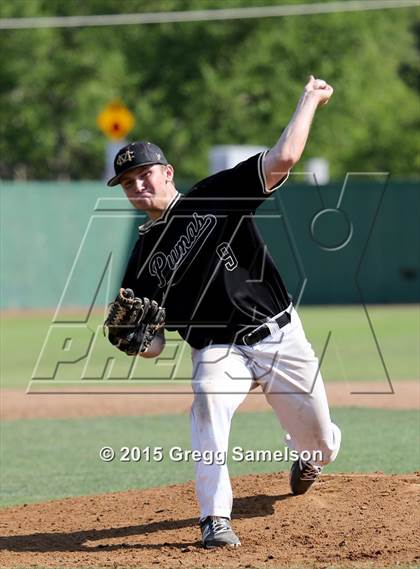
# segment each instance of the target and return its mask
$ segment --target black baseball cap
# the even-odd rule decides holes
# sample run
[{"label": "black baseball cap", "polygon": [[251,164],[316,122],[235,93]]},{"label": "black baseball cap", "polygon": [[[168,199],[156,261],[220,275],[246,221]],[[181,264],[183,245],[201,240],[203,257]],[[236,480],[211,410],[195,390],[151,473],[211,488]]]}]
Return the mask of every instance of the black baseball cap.
[{"label": "black baseball cap", "polygon": [[124,173],[140,166],[156,164],[160,164],[167,165],[168,163],[161,149],[156,145],[148,141],[138,141],[129,144],[120,149],[116,155],[114,161],[115,176],[107,182],[107,186],[117,186],[120,182],[120,178]]}]

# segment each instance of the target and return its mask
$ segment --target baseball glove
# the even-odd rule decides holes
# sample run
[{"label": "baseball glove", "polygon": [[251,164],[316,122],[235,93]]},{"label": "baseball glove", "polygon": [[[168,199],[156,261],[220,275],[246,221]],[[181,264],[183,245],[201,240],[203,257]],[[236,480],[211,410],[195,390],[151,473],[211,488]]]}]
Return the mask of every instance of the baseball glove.
[{"label": "baseball glove", "polygon": [[151,301],[147,298],[141,298],[135,297],[134,292],[130,289],[121,288],[117,297],[114,302],[110,305],[107,317],[104,323],[104,336],[106,328],[108,331],[108,338],[110,342],[120,350],[131,356],[134,356],[147,350],[156,335],[164,328],[165,322],[165,309],[161,307],[153,300]]}]

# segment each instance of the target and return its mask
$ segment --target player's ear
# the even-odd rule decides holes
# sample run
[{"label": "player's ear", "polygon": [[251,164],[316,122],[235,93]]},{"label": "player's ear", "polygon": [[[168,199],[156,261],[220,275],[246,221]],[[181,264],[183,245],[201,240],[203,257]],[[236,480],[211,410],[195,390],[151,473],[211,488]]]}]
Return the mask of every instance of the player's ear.
[{"label": "player's ear", "polygon": [[166,180],[168,182],[172,182],[174,177],[174,168],[172,167],[173,166],[169,164],[165,166]]}]

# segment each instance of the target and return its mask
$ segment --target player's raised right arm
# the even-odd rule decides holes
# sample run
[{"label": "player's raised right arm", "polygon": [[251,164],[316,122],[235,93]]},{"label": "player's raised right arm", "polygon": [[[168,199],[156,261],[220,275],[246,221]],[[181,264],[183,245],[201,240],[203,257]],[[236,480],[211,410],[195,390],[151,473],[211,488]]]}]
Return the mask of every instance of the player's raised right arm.
[{"label": "player's raised right arm", "polygon": [[288,125],[273,148],[272,147],[266,155],[264,161],[264,171],[268,190],[276,184],[280,178],[286,175],[290,170],[299,160],[304,150],[308,137],[312,121],[317,108],[323,105],[327,104],[333,93],[333,88],[321,79],[316,79],[311,75],[298,102],[296,109]]}]

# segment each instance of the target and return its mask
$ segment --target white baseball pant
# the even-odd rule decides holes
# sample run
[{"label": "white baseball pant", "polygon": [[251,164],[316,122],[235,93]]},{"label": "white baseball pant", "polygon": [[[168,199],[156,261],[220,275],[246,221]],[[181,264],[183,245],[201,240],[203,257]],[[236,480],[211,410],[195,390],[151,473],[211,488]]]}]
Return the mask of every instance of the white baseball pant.
[{"label": "white baseball pant", "polygon": [[[310,344],[307,340],[298,313],[290,306],[291,322],[280,329],[274,321],[269,323],[271,335],[253,346],[237,345],[213,345],[200,349],[192,349],[193,369],[192,383],[194,398],[190,416],[191,422],[192,449],[220,456],[228,451],[228,442],[232,415],[251,389],[260,384],[268,402],[274,410],[281,425],[287,434],[285,440],[288,447],[300,453],[320,451],[322,460],[313,464],[324,465],[335,460],[340,447],[341,433],[338,427],[331,422],[327,399],[318,361]],[[230,518],[233,498],[227,464],[219,464],[201,460],[195,463],[196,475],[196,492],[200,508],[200,520],[210,515]]]}]

